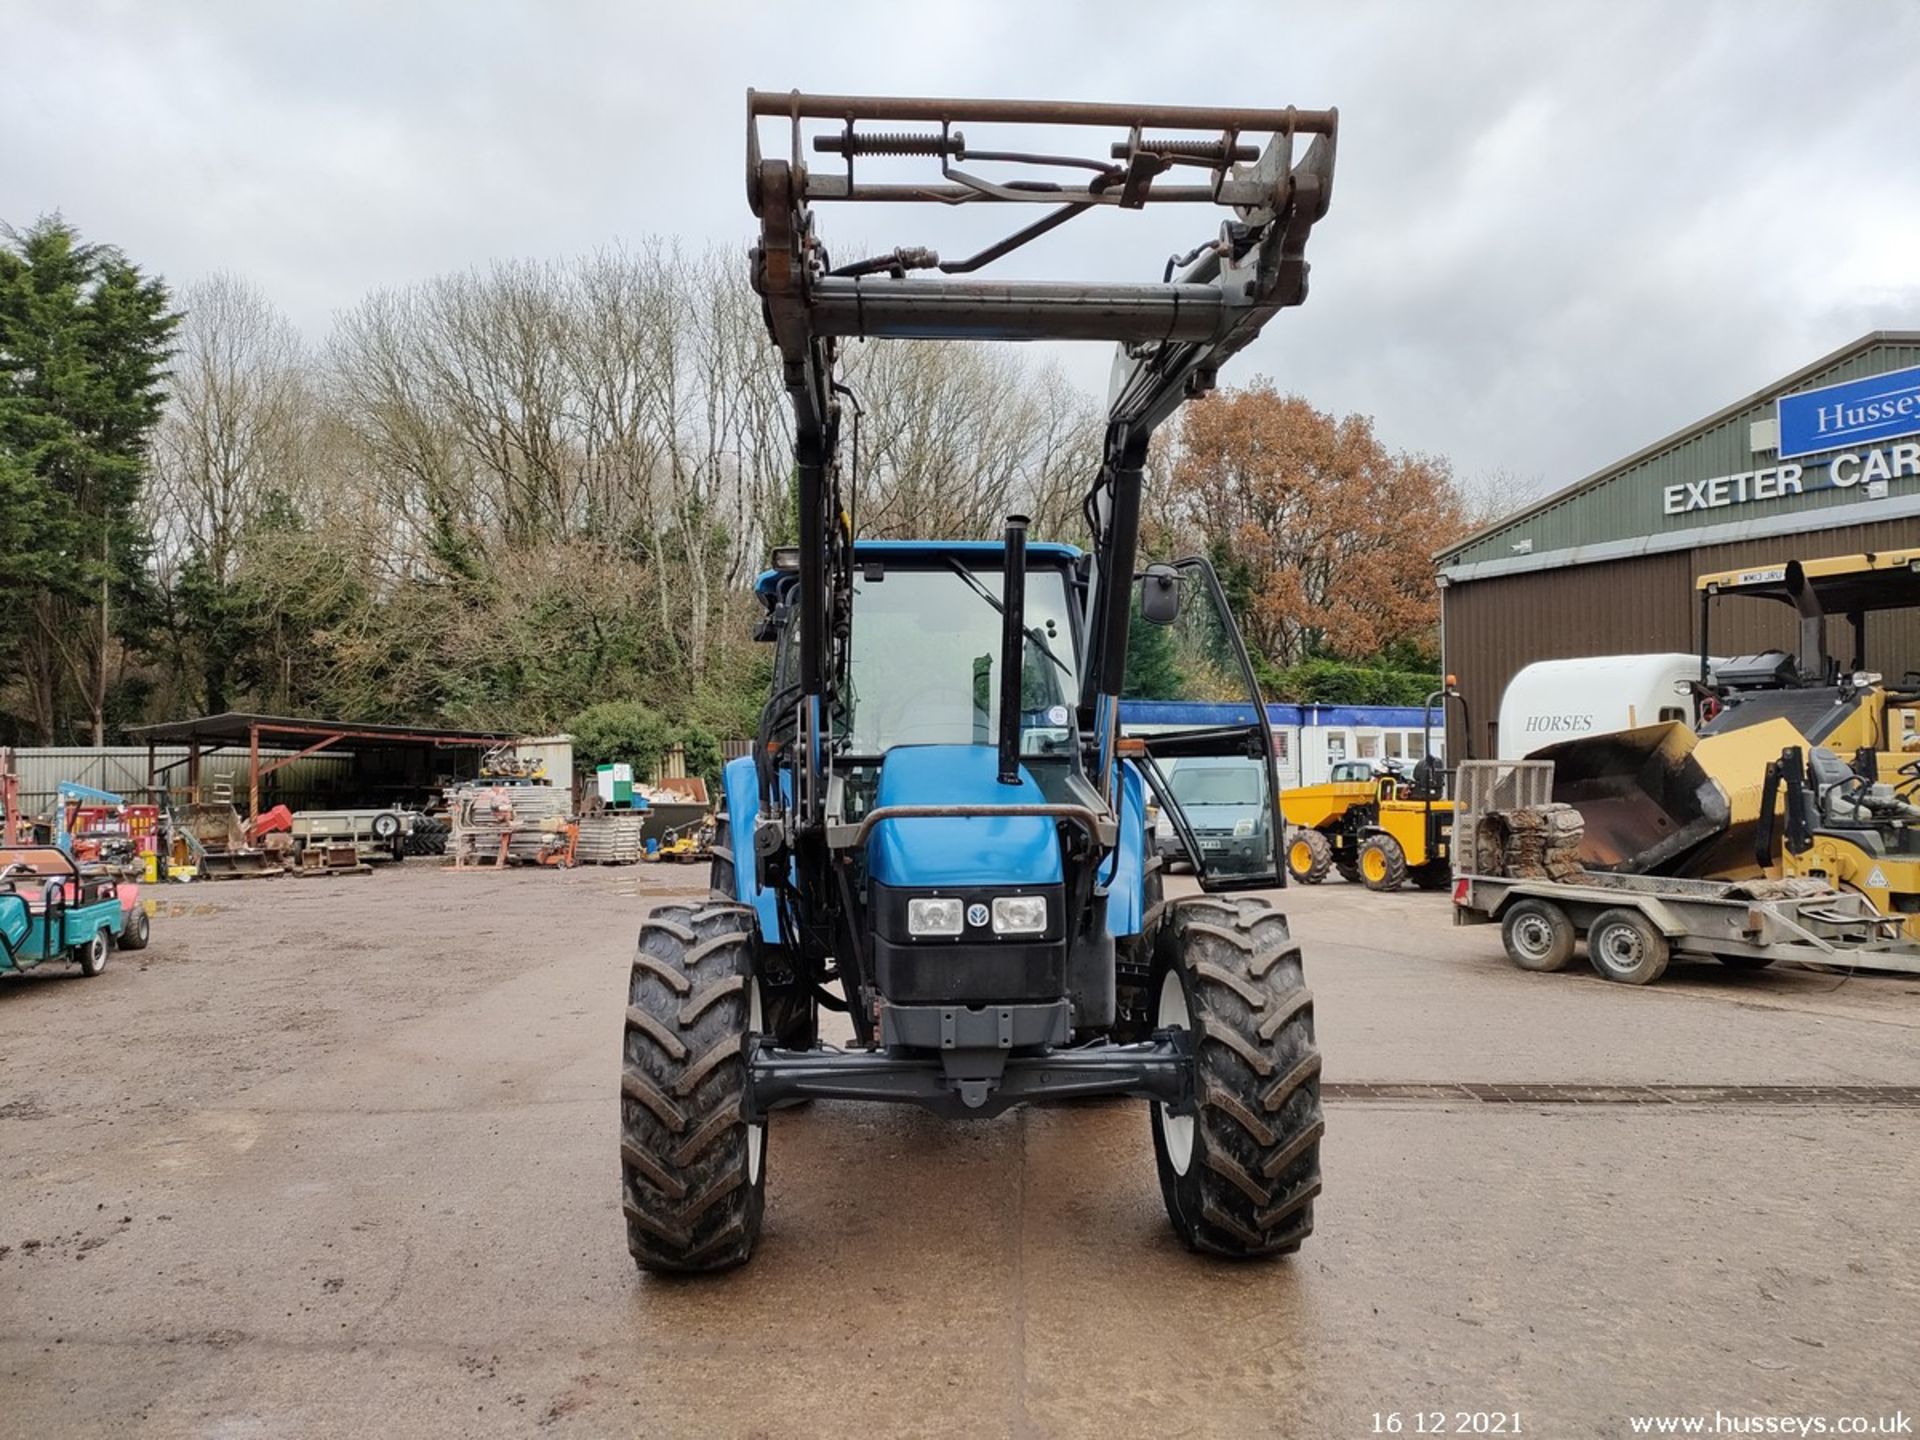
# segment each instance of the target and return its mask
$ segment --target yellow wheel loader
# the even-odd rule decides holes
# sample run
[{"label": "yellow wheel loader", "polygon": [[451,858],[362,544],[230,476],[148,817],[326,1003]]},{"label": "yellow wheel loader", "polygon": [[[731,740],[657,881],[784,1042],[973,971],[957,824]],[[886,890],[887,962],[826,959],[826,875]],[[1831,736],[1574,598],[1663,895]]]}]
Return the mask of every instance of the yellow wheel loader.
[{"label": "yellow wheel loader", "polygon": [[1422,890],[1444,889],[1448,883],[1453,804],[1442,796],[1438,768],[1426,767],[1429,774],[1407,777],[1393,772],[1362,780],[1339,780],[1288,790],[1281,795],[1281,808],[1287,827],[1286,857],[1289,874],[1298,883],[1319,884],[1333,871],[1374,891],[1395,891],[1410,879]]},{"label": "yellow wheel loader", "polygon": [[[1703,723],[1697,736],[1679,723],[1570,740],[1535,753],[1554,764],[1553,799],[1576,807],[1584,820],[1580,862],[1589,870],[1719,880],[1813,878],[1864,896],[1883,915],[1904,917],[1907,940],[1920,947],[1920,677],[1909,677],[1906,688],[1892,687],[1866,665],[1867,616],[1920,608],[1920,548],[1751,567],[1699,577]],[[1716,601],[1737,596],[1791,605],[1799,616],[1797,651],[1774,650],[1711,661],[1711,618]],[[1843,669],[1828,652],[1828,617],[1845,617],[1851,629],[1851,663]]]}]

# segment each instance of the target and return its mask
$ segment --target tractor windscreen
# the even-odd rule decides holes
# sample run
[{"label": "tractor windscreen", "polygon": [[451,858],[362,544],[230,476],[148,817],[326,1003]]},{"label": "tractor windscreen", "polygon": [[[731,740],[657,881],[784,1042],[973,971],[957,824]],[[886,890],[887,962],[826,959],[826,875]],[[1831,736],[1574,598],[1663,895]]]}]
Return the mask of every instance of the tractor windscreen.
[{"label": "tractor windscreen", "polygon": [[[949,568],[906,568],[890,565],[874,579],[856,571],[849,669],[848,752],[854,755],[880,755],[894,745],[948,743],[994,745],[997,734],[1002,636],[998,568],[977,573]],[[1072,710],[1078,679],[1065,578],[1059,570],[1037,565],[1026,574],[1025,619],[1029,634],[1021,680],[1021,754],[1067,754],[1072,746]]]}]

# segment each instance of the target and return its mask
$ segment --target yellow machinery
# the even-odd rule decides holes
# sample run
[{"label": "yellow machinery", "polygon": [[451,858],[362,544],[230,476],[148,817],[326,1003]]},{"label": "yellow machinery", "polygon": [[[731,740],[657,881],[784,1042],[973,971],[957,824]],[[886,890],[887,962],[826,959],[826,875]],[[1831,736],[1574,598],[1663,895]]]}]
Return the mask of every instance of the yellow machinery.
[{"label": "yellow machinery", "polygon": [[[1554,798],[1579,808],[1583,818],[1582,863],[1592,869],[1716,879],[1814,877],[1865,896],[1882,914],[1904,916],[1909,939],[1920,944],[1920,677],[1898,690],[1865,666],[1868,615],[1920,608],[1920,548],[1753,567],[1703,576],[1696,582],[1701,599],[1703,722],[1698,737],[1675,723],[1564,742],[1536,753],[1555,764]],[[1759,598],[1792,605],[1800,618],[1798,647],[1709,661],[1712,605],[1723,597]],[[1828,617],[1845,617],[1851,628],[1851,663],[1843,668],[1828,654]]]},{"label": "yellow machinery", "polygon": [[1286,855],[1289,874],[1297,883],[1320,884],[1332,869],[1377,891],[1398,890],[1409,878],[1422,890],[1444,889],[1448,883],[1453,804],[1439,796],[1437,781],[1423,784],[1390,774],[1362,781],[1336,781],[1284,791],[1280,806],[1288,828]]}]

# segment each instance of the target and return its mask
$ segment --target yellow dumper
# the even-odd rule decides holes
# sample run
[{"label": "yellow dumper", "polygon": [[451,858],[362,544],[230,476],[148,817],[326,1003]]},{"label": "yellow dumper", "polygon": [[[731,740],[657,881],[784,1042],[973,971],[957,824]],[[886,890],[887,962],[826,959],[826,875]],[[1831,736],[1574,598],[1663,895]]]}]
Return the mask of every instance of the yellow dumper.
[{"label": "yellow dumper", "polygon": [[1365,780],[1342,780],[1283,791],[1280,806],[1288,828],[1286,854],[1289,875],[1298,883],[1320,884],[1332,870],[1375,891],[1397,891],[1408,879],[1425,891],[1447,887],[1454,804],[1438,795],[1439,784],[1388,774]]}]

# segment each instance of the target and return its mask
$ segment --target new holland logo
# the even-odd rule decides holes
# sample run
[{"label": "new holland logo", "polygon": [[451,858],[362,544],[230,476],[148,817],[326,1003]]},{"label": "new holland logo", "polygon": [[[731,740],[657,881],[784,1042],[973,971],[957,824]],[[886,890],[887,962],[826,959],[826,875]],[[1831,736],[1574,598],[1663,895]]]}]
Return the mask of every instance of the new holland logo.
[{"label": "new holland logo", "polygon": [[1882,869],[1876,865],[1866,879],[1867,886],[1871,888],[1883,889],[1887,887],[1888,881]]}]

